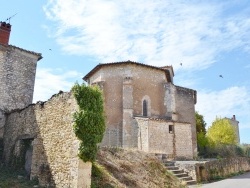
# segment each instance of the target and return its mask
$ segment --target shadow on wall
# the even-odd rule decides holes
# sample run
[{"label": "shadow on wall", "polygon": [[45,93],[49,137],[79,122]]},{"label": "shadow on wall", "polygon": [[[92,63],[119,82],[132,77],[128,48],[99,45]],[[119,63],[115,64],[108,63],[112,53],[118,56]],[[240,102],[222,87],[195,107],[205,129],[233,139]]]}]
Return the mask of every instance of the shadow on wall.
[{"label": "shadow on wall", "polygon": [[91,165],[83,162],[77,157],[79,142],[73,130],[73,114],[77,108],[77,105],[75,100],[71,93],[61,93],[54,96],[46,102],[39,102],[17,111],[11,113],[7,115],[4,139],[4,155],[5,163],[16,167],[25,168],[31,179],[37,177],[40,185],[54,187],[83,187],[90,184]]},{"label": "shadow on wall", "polygon": [[48,164],[48,157],[45,150],[42,137],[36,117],[36,111],[40,108],[41,112],[43,107],[40,103],[37,105],[32,105],[22,110],[13,112],[7,115],[6,124],[6,128],[4,136],[4,162],[10,166],[16,169],[22,169],[26,171],[27,177],[31,179],[38,178],[41,185],[54,186],[55,182],[52,176],[51,170]]}]

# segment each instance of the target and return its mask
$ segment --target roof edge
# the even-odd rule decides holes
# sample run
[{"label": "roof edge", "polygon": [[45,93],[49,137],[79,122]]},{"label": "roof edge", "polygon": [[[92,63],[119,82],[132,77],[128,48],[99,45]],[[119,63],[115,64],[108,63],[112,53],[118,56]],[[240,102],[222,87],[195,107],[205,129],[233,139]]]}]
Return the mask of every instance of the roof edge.
[{"label": "roof edge", "polygon": [[169,70],[154,66],[141,63],[128,60],[128,61],[115,62],[99,64],[97,65],[88,73],[82,78],[85,82],[86,81],[97,71],[102,67],[105,66],[117,65],[124,64],[131,64],[138,65],[146,67],[155,69],[160,70],[165,72],[167,80],[170,82],[171,82],[171,78]]}]

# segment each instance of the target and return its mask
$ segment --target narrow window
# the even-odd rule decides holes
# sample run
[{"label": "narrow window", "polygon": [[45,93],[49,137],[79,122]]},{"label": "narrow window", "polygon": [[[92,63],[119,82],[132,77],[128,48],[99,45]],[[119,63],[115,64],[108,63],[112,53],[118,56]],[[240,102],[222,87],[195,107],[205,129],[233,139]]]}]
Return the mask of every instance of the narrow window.
[{"label": "narrow window", "polygon": [[172,135],[173,131],[173,125],[169,125],[169,133],[171,133]]},{"label": "narrow window", "polygon": [[143,100],[143,116],[147,116],[147,101],[145,100]]}]

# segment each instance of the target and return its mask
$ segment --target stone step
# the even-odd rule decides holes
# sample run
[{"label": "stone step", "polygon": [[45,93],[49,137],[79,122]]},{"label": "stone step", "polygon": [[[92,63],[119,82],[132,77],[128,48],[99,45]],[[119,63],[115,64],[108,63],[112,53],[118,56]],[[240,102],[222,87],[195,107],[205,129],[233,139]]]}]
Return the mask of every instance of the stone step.
[{"label": "stone step", "polygon": [[192,179],[192,177],[188,176],[184,176],[186,177],[179,177],[180,180],[188,182],[187,181],[193,180]]},{"label": "stone step", "polygon": [[174,174],[175,176],[179,178],[182,177],[187,177],[189,175],[186,173],[181,173],[177,174]]},{"label": "stone step", "polygon": [[198,183],[194,180],[187,180],[189,181],[185,181],[187,185],[194,185]]},{"label": "stone step", "polygon": [[175,166],[166,166],[166,169],[169,170],[178,170],[179,168]]},{"label": "stone step", "polygon": [[165,164],[163,165],[168,166],[175,166],[175,162],[172,162],[168,161],[163,163]]},{"label": "stone step", "polygon": [[175,175],[184,173],[184,171],[179,169],[177,170],[170,170],[174,175],[175,173]]},{"label": "stone step", "polygon": [[186,182],[187,185],[193,185],[198,183],[190,177],[187,173],[183,172],[185,171],[178,168],[180,167],[175,166],[175,161],[171,161],[164,159],[162,159],[162,161],[164,164],[166,169],[171,172],[181,181]]}]

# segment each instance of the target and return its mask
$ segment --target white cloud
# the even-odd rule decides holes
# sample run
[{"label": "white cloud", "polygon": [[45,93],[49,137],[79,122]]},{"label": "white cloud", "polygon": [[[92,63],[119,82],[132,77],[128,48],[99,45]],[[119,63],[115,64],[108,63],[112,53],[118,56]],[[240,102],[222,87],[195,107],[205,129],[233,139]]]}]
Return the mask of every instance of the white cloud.
[{"label": "white cloud", "polygon": [[250,121],[249,113],[250,111],[250,97],[249,99],[250,91],[245,87],[232,87],[224,90],[218,91],[200,91],[198,94],[198,101],[196,105],[196,109],[200,114],[204,115],[204,118],[207,123],[209,127],[214,119],[215,120],[216,116],[221,117],[221,118],[226,117],[230,118],[234,115],[238,116],[239,121],[244,120],[240,126],[242,128],[250,128],[250,125],[246,123]]},{"label": "white cloud", "polygon": [[[59,92],[60,90],[65,91],[69,91],[70,89],[73,85],[76,79],[77,81],[81,75],[81,74],[75,71],[69,71],[63,72],[63,70],[42,69],[38,69],[36,75],[35,87],[34,96],[33,102],[41,101],[45,101],[49,99],[52,95]],[[69,81],[69,79],[75,80],[73,82]]]},{"label": "white cloud", "polygon": [[112,1],[108,0],[94,0],[90,2],[86,0],[49,0],[44,9],[48,19],[53,20],[57,27],[54,32],[54,36],[64,51],[71,54],[84,55],[91,55],[103,62],[126,60],[128,59],[161,66],[170,64],[177,65],[182,61],[183,67],[188,70],[195,69],[203,69],[215,62],[219,53],[239,48],[249,51],[250,41],[249,33],[250,27],[250,20],[246,11],[228,16],[226,10],[236,5],[234,1],[229,1],[225,3],[221,2],[214,3],[210,1],[206,3],[194,0],[195,1],[170,0],[166,1],[158,0],[139,0],[135,1],[129,0]]}]

